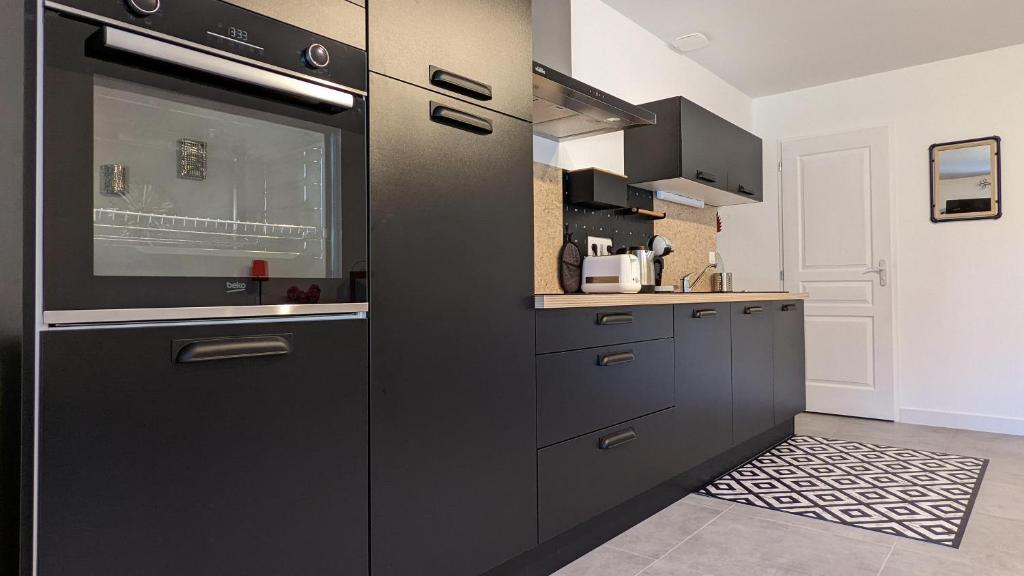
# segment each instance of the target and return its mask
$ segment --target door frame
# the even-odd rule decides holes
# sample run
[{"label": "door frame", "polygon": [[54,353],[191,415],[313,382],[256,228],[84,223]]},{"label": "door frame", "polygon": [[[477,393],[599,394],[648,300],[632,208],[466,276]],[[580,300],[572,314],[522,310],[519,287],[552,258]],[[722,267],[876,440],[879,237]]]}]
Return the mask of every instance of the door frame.
[{"label": "door frame", "polygon": [[[900,244],[899,227],[895,225],[900,216],[899,202],[895,201],[897,191],[895,175],[896,169],[896,124],[893,120],[873,124],[844,126],[817,131],[803,132],[798,134],[779,138],[776,145],[776,157],[777,169],[775,174],[778,193],[777,209],[778,213],[779,245],[779,257],[780,269],[784,277],[787,271],[787,264],[785,260],[785,238],[784,195],[782,162],[784,145],[790,142],[811,138],[833,136],[854,132],[881,129],[886,130],[889,148],[889,192],[887,200],[889,211],[889,287],[891,291],[891,311],[890,336],[892,344],[893,422],[901,422],[901,388],[900,377],[902,361],[900,341],[899,289],[900,283],[900,264],[898,248]],[[785,280],[780,276],[780,289],[785,291]]]}]

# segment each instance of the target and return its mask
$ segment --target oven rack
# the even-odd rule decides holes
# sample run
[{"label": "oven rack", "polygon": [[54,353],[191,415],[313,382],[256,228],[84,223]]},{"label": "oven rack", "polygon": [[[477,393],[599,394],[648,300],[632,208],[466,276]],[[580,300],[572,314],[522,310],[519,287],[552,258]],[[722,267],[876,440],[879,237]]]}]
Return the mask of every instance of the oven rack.
[{"label": "oven rack", "polygon": [[313,226],[251,222],[198,217],[159,214],[107,208],[95,208],[93,212],[94,236],[97,240],[124,245],[137,245],[144,248],[164,247],[177,251],[217,251],[227,254],[235,253],[275,255],[279,257],[293,257],[303,254],[318,256],[323,252],[321,229]]}]

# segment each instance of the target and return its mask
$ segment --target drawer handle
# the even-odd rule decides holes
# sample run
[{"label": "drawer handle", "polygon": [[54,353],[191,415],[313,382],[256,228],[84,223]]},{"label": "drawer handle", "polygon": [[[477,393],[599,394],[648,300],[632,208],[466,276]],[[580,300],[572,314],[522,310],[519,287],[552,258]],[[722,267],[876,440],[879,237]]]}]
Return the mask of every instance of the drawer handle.
[{"label": "drawer handle", "polygon": [[744,314],[747,315],[759,314],[763,312],[764,308],[760,306],[752,306],[744,308]]},{"label": "drawer handle", "polygon": [[484,83],[476,81],[461,75],[431,65],[429,68],[430,74],[430,83],[439,87],[481,100],[492,100],[492,87]]},{"label": "drawer handle", "polygon": [[784,312],[788,312],[795,311],[799,308],[796,304],[787,304],[782,306],[781,310]]},{"label": "drawer handle", "polygon": [[700,170],[697,170],[695,175],[696,179],[705,182],[711,183],[715,183],[718,181],[718,177],[712,173]]},{"label": "drawer handle", "polygon": [[291,352],[291,345],[288,339],[282,336],[260,336],[258,337],[223,338],[216,339],[187,341],[176,341],[174,346],[177,350],[174,358],[175,362],[182,364],[212,361],[270,356],[286,355]]},{"label": "drawer handle", "polygon": [[598,448],[602,450],[607,450],[629,443],[639,438],[634,428],[627,428],[627,429],[616,432],[600,438],[598,442]]},{"label": "drawer handle", "polygon": [[756,195],[755,194],[755,191],[746,189],[743,185],[739,185],[737,191],[741,194],[752,196]]},{"label": "drawer handle", "polygon": [[636,355],[631,351],[625,352],[614,353],[598,356],[598,365],[604,367],[631,363],[636,360]]},{"label": "drawer handle", "polygon": [[693,313],[693,318],[699,319],[718,316],[718,311],[714,309],[707,309],[703,310],[695,310]]},{"label": "drawer handle", "polygon": [[491,121],[485,118],[457,110],[432,101],[430,103],[430,117],[432,121],[484,135],[493,133],[493,126]]},{"label": "drawer handle", "polygon": [[614,313],[612,314],[599,314],[597,317],[597,325],[620,325],[633,323],[633,313]]}]

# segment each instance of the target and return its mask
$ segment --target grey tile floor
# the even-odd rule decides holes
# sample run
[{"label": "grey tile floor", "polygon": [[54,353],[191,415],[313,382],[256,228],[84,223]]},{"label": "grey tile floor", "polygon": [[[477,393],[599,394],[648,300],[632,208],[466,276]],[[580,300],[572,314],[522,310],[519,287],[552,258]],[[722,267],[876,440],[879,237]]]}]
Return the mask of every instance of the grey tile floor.
[{"label": "grey tile floor", "polygon": [[803,413],[797,418],[796,433],[990,458],[990,464],[959,550],[855,528],[694,495],[687,496],[556,573],[556,576],[756,576],[807,575],[837,576],[854,575],[881,576],[1024,576],[1024,437],[863,420]]}]

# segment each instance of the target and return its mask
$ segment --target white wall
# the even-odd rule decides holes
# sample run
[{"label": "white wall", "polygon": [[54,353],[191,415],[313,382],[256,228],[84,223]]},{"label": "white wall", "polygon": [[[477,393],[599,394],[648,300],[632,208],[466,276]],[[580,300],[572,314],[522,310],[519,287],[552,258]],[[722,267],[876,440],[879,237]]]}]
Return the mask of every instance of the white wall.
[{"label": "white wall", "polygon": [[[748,130],[752,127],[751,101],[749,97],[685,56],[675,52],[655,36],[599,0],[572,0],[572,77],[625,100],[636,104],[681,95]],[[568,169],[595,167],[623,173],[623,136],[621,132],[556,144],[540,137],[534,137],[534,160]]]},{"label": "white wall", "polygon": [[[727,225],[719,244],[741,287],[777,282],[778,250],[778,183],[775,173],[780,139],[885,125],[892,128],[896,300],[897,374],[899,416],[902,421],[1024,434],[1024,297],[1024,175],[1024,45],[1018,46],[758,99],[753,102],[754,131],[765,139],[765,203],[752,209],[736,208],[723,213]],[[1003,137],[1003,191],[1005,214],[1002,220],[932,224],[928,216],[929,180],[928,146],[932,143],[994,135]]]}]

